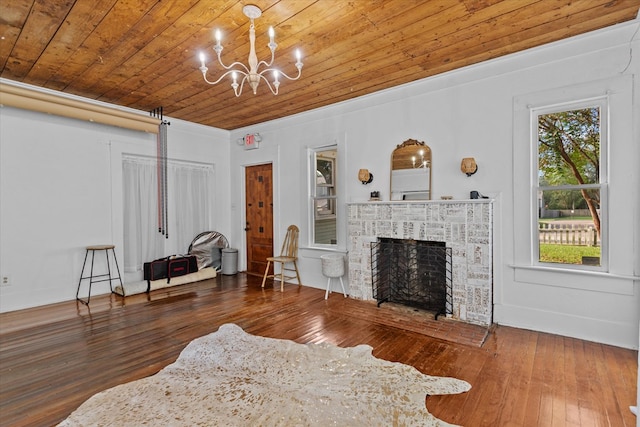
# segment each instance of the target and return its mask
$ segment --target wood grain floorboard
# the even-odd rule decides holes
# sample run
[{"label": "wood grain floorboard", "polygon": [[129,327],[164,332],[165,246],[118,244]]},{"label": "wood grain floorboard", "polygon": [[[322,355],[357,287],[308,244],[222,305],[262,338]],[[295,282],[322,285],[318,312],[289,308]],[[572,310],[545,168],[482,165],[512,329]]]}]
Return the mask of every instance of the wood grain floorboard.
[{"label": "wood grain floorboard", "polygon": [[261,290],[261,278],[240,274],[124,298],[110,295],[92,297],[90,306],[69,302],[0,314],[0,426],[51,426],[62,420],[93,394],[113,386],[152,375],[175,360],[181,351],[191,340],[215,331],[224,323],[236,323],[251,334],[306,343],[330,343],[344,347],[366,344],[371,346],[375,357],[408,364],[429,375],[450,376],[468,381],[472,386],[471,391],[459,395],[426,397],[426,405],[435,416],[448,422],[469,426],[548,426],[555,425],[634,426],[636,421],[628,408],[636,400],[637,352],[571,338],[500,326],[487,331],[443,319],[434,324],[397,310],[380,310],[370,303],[343,298],[341,294],[333,294],[325,301],[323,290],[286,284],[284,294],[270,285]]}]

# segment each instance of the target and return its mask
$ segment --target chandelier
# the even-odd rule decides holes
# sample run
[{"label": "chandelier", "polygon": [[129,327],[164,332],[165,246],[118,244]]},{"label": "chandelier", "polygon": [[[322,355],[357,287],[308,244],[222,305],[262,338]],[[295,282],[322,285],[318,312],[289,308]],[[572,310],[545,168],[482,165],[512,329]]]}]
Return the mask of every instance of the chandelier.
[{"label": "chandelier", "polygon": [[[257,89],[261,79],[263,79],[273,94],[277,96],[280,83],[279,78],[281,76],[289,80],[296,80],[300,78],[302,66],[300,51],[296,49],[295,55],[297,60],[295,64],[298,71],[297,76],[291,77],[275,68],[270,68],[274,60],[274,56],[277,45],[274,40],[274,32],[273,27],[269,27],[269,35],[270,41],[267,45],[271,52],[271,58],[269,62],[263,61],[258,62],[255,47],[255,34],[254,19],[260,17],[262,13],[261,9],[254,5],[247,5],[243,7],[243,12],[250,20],[249,38],[250,42],[250,50],[248,60],[248,66],[240,62],[235,62],[228,66],[224,65],[221,59],[221,53],[223,49],[221,42],[221,34],[219,29],[215,31],[216,44],[213,48],[217,55],[218,61],[223,68],[227,71],[215,81],[211,81],[207,79],[207,75],[208,69],[205,65],[205,54],[201,52],[199,56],[201,63],[200,70],[206,83],[213,85],[218,83],[225,77],[230,74],[232,78],[232,87],[236,97],[241,96],[245,82],[251,87],[254,94],[257,94]],[[273,77],[272,84],[264,75],[271,72]],[[261,66],[266,67],[261,71],[257,71]],[[237,82],[240,77],[240,83]]]}]

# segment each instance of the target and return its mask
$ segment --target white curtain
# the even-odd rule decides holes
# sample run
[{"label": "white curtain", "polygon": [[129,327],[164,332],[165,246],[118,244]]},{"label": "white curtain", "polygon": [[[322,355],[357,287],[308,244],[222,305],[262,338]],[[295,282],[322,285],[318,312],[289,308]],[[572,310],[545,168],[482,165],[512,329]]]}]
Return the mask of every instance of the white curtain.
[{"label": "white curtain", "polygon": [[210,231],[213,224],[213,212],[212,205],[214,173],[212,165],[203,165],[180,162],[168,162],[168,198],[170,209],[169,221],[172,226],[169,230],[170,242],[175,243],[174,253],[186,254],[190,243],[196,235],[204,231]]},{"label": "white curtain", "polygon": [[158,207],[157,162],[153,158],[126,156],[123,160],[124,232],[124,271],[128,273],[142,272],[144,263],[168,255],[186,253],[190,243],[197,234],[203,231],[210,231],[214,221],[212,204],[214,185],[214,174],[213,165],[206,165],[169,160],[167,170],[168,181],[169,223],[167,229],[168,239],[158,231]]},{"label": "white curtain", "polygon": [[157,168],[155,163],[150,159],[123,158],[124,236],[124,272],[140,272],[144,262],[153,260],[161,256],[163,252],[164,239],[158,231],[158,211]]}]

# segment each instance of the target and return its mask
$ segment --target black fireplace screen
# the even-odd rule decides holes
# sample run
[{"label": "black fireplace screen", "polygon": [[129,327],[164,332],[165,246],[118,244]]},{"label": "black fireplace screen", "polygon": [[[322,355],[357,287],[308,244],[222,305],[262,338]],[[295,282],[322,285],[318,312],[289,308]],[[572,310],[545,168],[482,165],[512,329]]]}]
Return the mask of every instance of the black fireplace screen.
[{"label": "black fireplace screen", "polygon": [[436,317],[441,314],[452,314],[452,275],[451,248],[446,248],[444,242],[421,241],[385,238],[381,238],[376,242],[371,243],[372,280],[373,294],[379,305],[385,302],[390,302],[434,312]]}]

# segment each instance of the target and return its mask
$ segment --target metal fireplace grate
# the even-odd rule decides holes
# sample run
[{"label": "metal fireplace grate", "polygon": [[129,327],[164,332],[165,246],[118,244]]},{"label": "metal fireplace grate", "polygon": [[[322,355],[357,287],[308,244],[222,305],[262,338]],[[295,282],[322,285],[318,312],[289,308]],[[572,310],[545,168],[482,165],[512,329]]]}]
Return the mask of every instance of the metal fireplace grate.
[{"label": "metal fireplace grate", "polygon": [[434,312],[437,318],[440,314],[452,314],[452,272],[451,249],[446,247],[444,242],[436,242],[385,238],[381,238],[371,244],[372,281],[373,295],[379,305],[385,302],[390,302]]}]

